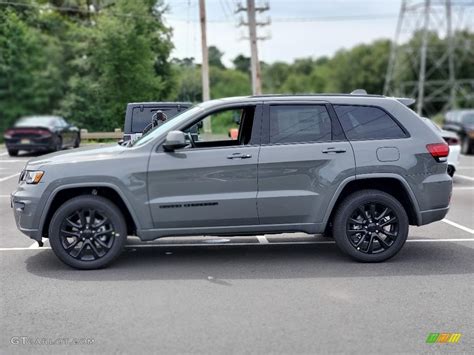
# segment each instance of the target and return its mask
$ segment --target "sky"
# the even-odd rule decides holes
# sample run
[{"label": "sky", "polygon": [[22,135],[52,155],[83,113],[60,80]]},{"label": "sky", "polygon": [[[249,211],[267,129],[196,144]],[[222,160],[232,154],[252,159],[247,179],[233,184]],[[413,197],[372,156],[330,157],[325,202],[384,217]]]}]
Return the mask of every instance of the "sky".
[{"label": "sky", "polygon": [[[269,63],[277,61],[292,62],[295,58],[329,56],[343,48],[347,49],[361,43],[369,43],[377,39],[394,39],[397,19],[402,0],[270,0],[264,1],[256,0],[257,6],[269,3],[270,10],[257,16],[258,20],[264,21],[270,18],[271,25],[258,28],[258,34],[269,39],[259,41],[259,59]],[[223,61],[225,65],[231,65],[231,61],[239,54],[250,55],[250,42],[242,37],[248,36],[248,27],[237,27],[242,16],[246,21],[246,13],[234,13],[239,3],[245,5],[247,0],[206,0],[208,45],[217,46],[224,54]],[[194,57],[197,63],[201,61],[199,14],[198,0],[166,0],[169,9],[165,16],[166,23],[173,28],[173,40],[175,47],[171,56],[179,58]]]}]

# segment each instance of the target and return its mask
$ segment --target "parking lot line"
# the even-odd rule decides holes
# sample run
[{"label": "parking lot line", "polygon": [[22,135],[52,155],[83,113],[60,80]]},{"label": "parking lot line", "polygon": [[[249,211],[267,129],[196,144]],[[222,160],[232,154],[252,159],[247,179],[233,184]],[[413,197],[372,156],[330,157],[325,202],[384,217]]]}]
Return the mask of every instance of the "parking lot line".
[{"label": "parking lot line", "polygon": [[266,238],[265,236],[261,235],[255,237],[258,239],[258,240],[260,244],[268,244],[269,242]]},{"label": "parking lot line", "polygon": [[472,187],[454,187],[453,190],[474,190],[474,186]]},{"label": "parking lot line", "polygon": [[463,175],[456,174],[455,177],[471,181],[474,181],[474,178],[472,177],[467,176]]},{"label": "parking lot line", "polygon": [[[126,249],[149,248],[191,247],[195,247],[224,246],[221,244],[195,244],[197,243],[181,244],[178,243],[174,244],[167,243],[169,244],[132,244],[124,246]],[[435,242],[433,243],[442,242],[474,242],[474,238],[454,238],[450,239],[408,239],[407,243],[424,243]],[[321,240],[319,241],[288,242],[269,242],[265,245],[274,245],[278,246],[285,245],[307,245],[330,244],[335,244],[335,241],[331,240],[325,241]],[[17,251],[40,250],[50,250],[52,247],[42,247],[34,248],[30,247],[16,247],[0,248],[0,251]],[[243,242],[245,243],[236,243],[226,244],[226,246],[255,246],[260,244]]]},{"label": "parking lot line", "polygon": [[471,234],[474,234],[474,230],[470,228],[464,226],[455,222],[451,221],[447,219],[443,219],[442,222],[446,223],[457,228],[467,232]]},{"label": "parking lot line", "polygon": [[16,173],[12,175],[6,177],[0,178],[0,182],[1,182],[5,181],[9,179],[20,175],[20,173]]},{"label": "parking lot line", "polygon": [[25,162],[28,160],[20,160],[16,159],[18,160],[0,160],[0,163],[16,163],[21,162]]},{"label": "parking lot line", "polygon": [[5,153],[0,153],[0,156],[4,156],[8,155],[8,152],[3,152]]}]

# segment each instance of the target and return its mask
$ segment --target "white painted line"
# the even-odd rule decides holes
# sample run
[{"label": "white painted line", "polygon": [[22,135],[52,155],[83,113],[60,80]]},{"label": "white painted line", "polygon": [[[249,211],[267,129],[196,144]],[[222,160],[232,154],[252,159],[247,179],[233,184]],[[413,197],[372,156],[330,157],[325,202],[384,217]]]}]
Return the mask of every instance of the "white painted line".
[{"label": "white painted line", "polygon": [[8,155],[8,152],[3,152],[5,153],[0,153],[0,156],[4,156]]},{"label": "white painted line", "polygon": [[472,187],[454,187],[453,190],[474,190],[474,186]]},{"label": "white painted line", "polygon": [[20,175],[20,173],[18,173],[5,177],[0,178],[0,182],[1,182],[5,181],[9,179]]},{"label": "white painted line", "polygon": [[466,179],[464,180],[474,181],[474,177],[471,177],[463,175],[456,174],[455,173],[454,178],[458,177],[456,178]]},{"label": "white painted line", "polygon": [[[28,247],[28,249],[38,249],[43,248],[39,246],[38,242],[35,241],[33,244]],[[42,238],[42,242],[44,243],[48,240],[46,238]]]},{"label": "white painted line", "polygon": [[442,222],[446,223],[457,228],[467,232],[471,234],[474,234],[474,229],[469,228],[455,222],[451,221],[447,219],[443,219]]},{"label": "white painted line", "polygon": [[[136,244],[138,245],[130,244],[125,246],[126,249],[145,248],[158,248],[181,247],[208,247],[213,245],[211,244],[181,244],[177,243],[175,244]],[[450,239],[408,239],[406,243],[429,242],[474,242],[474,238],[454,238]],[[284,245],[307,245],[330,244],[335,244],[335,242],[331,240],[325,241],[321,240],[319,241],[289,242],[270,242],[266,245],[277,245],[279,246]],[[24,247],[13,247],[9,248],[0,248],[0,251],[13,251],[44,250],[50,250],[52,247],[42,247],[38,248]],[[225,244],[225,246],[254,246],[261,245],[256,243],[234,243],[230,244]],[[215,246],[224,246],[223,244],[215,244]]]},{"label": "white painted line", "polygon": [[10,195],[0,195],[0,198],[10,198]]},{"label": "white painted line", "polygon": [[474,167],[457,167],[457,169],[462,170],[474,170]]},{"label": "white painted line", "polygon": [[16,159],[14,160],[0,160],[0,164],[7,163],[14,163],[23,162],[27,162],[27,159],[21,160]]},{"label": "white painted line", "polygon": [[261,235],[255,237],[258,239],[258,240],[260,244],[268,244],[269,242],[266,238],[265,236]]}]

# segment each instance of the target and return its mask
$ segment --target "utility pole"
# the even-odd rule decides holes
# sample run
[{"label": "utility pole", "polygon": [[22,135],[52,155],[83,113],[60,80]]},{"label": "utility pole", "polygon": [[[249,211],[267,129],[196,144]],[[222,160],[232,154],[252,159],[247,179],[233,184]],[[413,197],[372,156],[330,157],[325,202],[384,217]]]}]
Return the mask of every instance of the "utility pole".
[{"label": "utility pole", "polygon": [[[402,0],[402,4],[394,40],[392,43],[384,88],[384,95],[417,98],[416,112],[431,114],[456,108],[457,102],[474,102],[474,77],[466,73],[462,76],[456,72],[457,64],[469,58],[474,58],[474,41],[462,36],[462,31],[474,31],[474,1],[448,0]],[[442,47],[429,39],[436,35],[443,43]]]},{"label": "utility pole", "polygon": [[251,54],[251,62],[252,84],[252,92],[254,95],[258,95],[262,93],[261,88],[261,82],[260,65],[258,57],[257,39],[256,28],[255,0],[247,0],[248,23],[249,31]]},{"label": "utility pole", "polygon": [[[209,77],[208,49],[207,42],[206,17],[205,0],[199,0],[200,19],[201,35],[202,59],[201,71],[202,81],[202,100],[207,102],[210,98]],[[205,133],[211,133],[212,129],[211,120],[208,116],[204,121],[203,127]]]},{"label": "utility pole", "polygon": [[263,12],[269,10],[269,5],[267,4],[261,7],[255,7],[255,0],[247,0],[247,4],[246,8],[239,5],[236,12],[247,11],[248,23],[241,20],[240,25],[244,25],[248,26],[249,30],[249,35],[251,55],[251,69],[252,87],[252,91],[253,95],[260,95],[262,92],[260,64],[258,56],[258,51],[257,40],[266,38],[257,36],[257,26],[263,26],[268,25],[271,21],[263,22],[257,22],[256,16],[256,12]]},{"label": "utility pole", "polygon": [[422,37],[422,42],[420,50],[420,64],[418,84],[418,88],[417,111],[418,115],[422,115],[422,113],[424,102],[424,94],[426,75],[426,63],[428,40],[428,30],[430,15],[430,0],[425,0],[424,9],[424,21]]}]

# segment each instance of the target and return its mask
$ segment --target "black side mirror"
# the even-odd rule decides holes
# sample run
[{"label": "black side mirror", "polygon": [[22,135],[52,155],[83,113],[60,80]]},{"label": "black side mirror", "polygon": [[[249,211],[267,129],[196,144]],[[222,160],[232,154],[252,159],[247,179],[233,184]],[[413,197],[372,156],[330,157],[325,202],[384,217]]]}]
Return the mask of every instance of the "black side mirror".
[{"label": "black side mirror", "polygon": [[185,138],[185,134],[181,131],[169,131],[167,135],[163,147],[166,151],[174,151],[185,147],[189,144],[187,144]]}]

